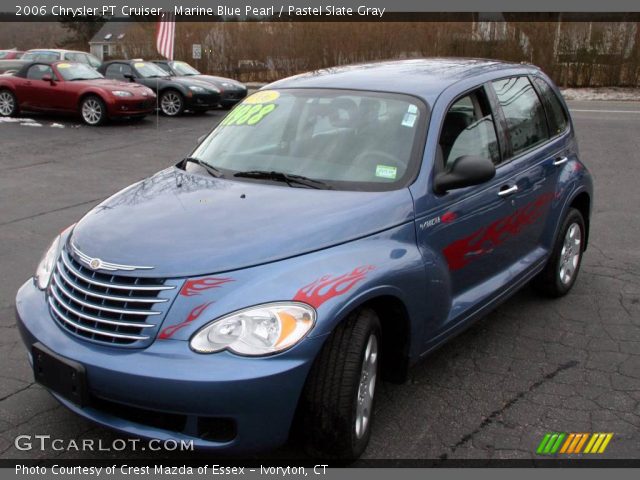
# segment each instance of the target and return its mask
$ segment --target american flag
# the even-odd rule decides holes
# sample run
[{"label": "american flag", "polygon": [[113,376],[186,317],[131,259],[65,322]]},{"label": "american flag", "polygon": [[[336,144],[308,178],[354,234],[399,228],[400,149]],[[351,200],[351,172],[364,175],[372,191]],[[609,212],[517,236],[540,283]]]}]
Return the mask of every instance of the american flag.
[{"label": "american flag", "polygon": [[173,60],[174,50],[175,28],[175,13],[163,12],[161,18],[158,23],[156,42],[157,51],[163,56],[169,60]]}]

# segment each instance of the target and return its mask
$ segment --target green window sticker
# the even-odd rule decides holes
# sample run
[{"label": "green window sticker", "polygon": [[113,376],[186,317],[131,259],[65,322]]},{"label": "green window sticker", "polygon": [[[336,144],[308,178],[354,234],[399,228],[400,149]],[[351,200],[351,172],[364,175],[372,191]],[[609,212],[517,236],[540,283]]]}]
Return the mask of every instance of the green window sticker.
[{"label": "green window sticker", "polygon": [[377,165],[376,168],[376,174],[375,172],[376,177],[384,178],[389,179],[396,179],[397,173],[397,167],[382,165]]},{"label": "green window sticker", "polygon": [[275,104],[242,104],[235,108],[220,124],[224,126],[238,126],[247,125],[252,126],[257,124],[262,120],[278,106]]}]

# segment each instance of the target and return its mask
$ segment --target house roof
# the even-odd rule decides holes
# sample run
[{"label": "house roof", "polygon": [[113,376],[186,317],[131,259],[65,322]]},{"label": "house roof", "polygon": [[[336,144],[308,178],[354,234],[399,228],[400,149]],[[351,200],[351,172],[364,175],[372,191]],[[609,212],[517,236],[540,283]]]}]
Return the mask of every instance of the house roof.
[{"label": "house roof", "polygon": [[97,33],[92,38],[88,44],[103,43],[116,43],[124,37],[130,27],[129,22],[121,22],[111,21],[105,23]]}]

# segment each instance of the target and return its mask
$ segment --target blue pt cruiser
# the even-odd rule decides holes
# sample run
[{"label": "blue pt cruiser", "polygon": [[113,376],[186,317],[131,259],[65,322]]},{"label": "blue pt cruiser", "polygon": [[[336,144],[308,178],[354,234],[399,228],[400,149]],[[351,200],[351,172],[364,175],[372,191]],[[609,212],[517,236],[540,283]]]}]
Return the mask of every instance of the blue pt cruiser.
[{"label": "blue pt cruiser", "polygon": [[376,388],[381,378],[401,379],[409,367],[530,282],[540,291],[551,296],[565,295],[575,283],[588,238],[592,195],[592,179],[580,159],[572,122],[560,93],[547,76],[535,67],[485,60],[427,59],[357,65],[314,72],[278,81],[245,99],[182,161],[108,198],[55,238],[34,274],[17,292],[17,321],[38,381],[69,409],[102,425],[139,437],[194,440],[195,445],[219,451],[248,452],[278,446],[295,430],[308,449],[315,454],[353,459],[362,453],[370,437]]}]

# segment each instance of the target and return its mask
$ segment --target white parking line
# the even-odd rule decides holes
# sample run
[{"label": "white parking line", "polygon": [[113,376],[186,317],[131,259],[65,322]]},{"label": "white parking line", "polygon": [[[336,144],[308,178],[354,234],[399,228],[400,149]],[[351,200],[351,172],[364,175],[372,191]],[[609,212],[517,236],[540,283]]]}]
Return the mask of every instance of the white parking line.
[{"label": "white parking line", "polygon": [[571,112],[589,112],[610,113],[640,113],[640,110],[611,110],[589,109],[570,109]]}]

